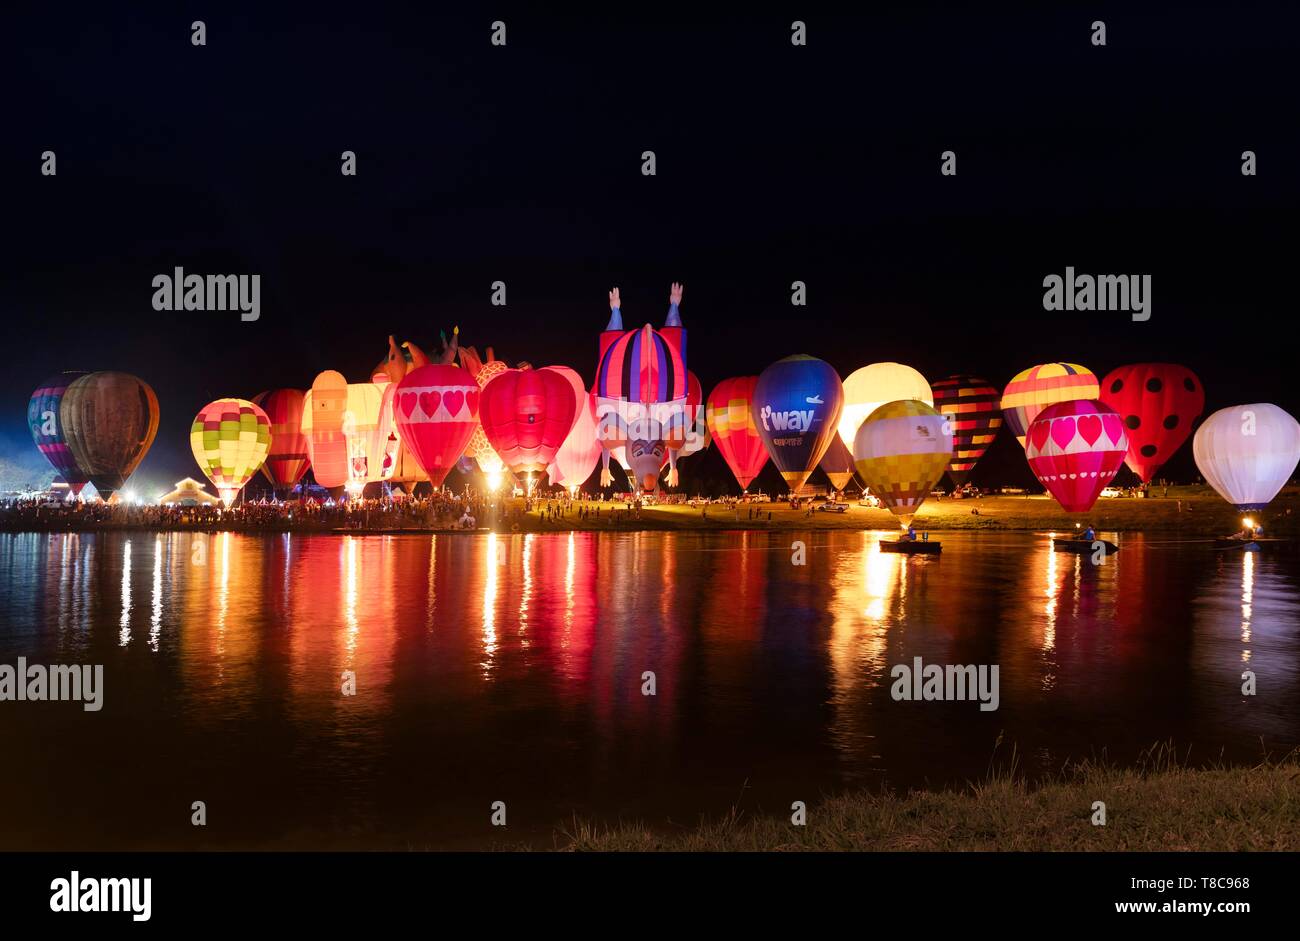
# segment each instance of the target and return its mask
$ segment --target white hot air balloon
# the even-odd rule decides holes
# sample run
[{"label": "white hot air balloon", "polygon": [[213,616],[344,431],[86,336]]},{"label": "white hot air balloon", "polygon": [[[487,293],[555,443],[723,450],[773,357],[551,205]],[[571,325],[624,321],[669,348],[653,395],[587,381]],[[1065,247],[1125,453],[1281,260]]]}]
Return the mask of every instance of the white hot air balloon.
[{"label": "white hot air balloon", "polygon": [[1300,423],[1286,411],[1268,402],[1228,407],[1215,412],[1206,419],[1193,438],[1193,450],[1196,465],[1207,481],[1223,498],[1241,510],[1260,510],[1271,501],[1290,478],[1300,461]]},{"label": "white hot air balloon", "polygon": [[844,380],[844,403],[837,430],[841,439],[849,450],[853,450],[857,430],[868,416],[883,404],[896,401],[917,400],[933,407],[934,401],[930,385],[921,373],[911,367],[896,362],[879,362],[857,369]]}]

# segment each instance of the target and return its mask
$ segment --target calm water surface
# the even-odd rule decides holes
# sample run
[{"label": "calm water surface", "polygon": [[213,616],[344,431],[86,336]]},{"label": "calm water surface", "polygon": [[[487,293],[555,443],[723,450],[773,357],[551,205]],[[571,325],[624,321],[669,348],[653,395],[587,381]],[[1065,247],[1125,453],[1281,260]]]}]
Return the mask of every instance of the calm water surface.
[{"label": "calm water surface", "polygon": [[[1021,766],[1032,772],[1094,754],[1129,763],[1155,742],[1172,740],[1194,760],[1247,761],[1300,744],[1300,561],[1289,555],[1215,554],[1206,544],[1123,536],[1123,552],[1095,568],[1087,558],[1052,553],[1046,535],[944,533],[941,558],[910,558],[878,552],[876,533],[491,535],[362,537],[213,535],[200,565],[197,534],[0,534],[0,663],[103,663],[104,709],[88,714],[77,703],[0,703],[0,849],[462,847],[528,840],[548,845],[553,828],[577,816],[688,825],[731,808],[778,811],[847,787],[954,783],[986,775],[1001,733],[1000,763],[1014,743]],[[918,655],[927,663],[1000,665],[1000,709],[984,714],[975,703],[894,702],[889,669]],[[509,830],[488,827],[491,802],[507,802]],[[190,804],[206,801],[208,827],[190,827]],[[1258,674],[1259,696],[1240,695],[1244,669]],[[791,540],[807,543],[807,565],[791,565]],[[356,671],[357,696],[340,695],[344,670]],[[641,695],[643,671],[656,673],[657,696]]]}]

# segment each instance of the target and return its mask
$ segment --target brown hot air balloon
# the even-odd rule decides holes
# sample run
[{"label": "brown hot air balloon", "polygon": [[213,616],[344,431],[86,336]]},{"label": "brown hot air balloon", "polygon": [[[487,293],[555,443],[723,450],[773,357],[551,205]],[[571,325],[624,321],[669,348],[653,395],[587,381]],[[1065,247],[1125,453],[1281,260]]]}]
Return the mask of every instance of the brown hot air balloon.
[{"label": "brown hot air balloon", "polygon": [[106,371],[90,373],[75,380],[67,388],[60,403],[60,418],[67,443],[79,467],[106,501],[119,490],[146,454],[157,432],[159,420],[158,401],[151,387],[137,377],[121,372]]}]

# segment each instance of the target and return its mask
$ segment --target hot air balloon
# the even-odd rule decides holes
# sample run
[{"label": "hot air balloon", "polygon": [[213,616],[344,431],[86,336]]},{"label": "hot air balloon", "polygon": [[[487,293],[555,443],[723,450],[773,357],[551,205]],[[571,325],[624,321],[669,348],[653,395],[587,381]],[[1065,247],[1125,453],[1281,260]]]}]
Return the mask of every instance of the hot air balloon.
[{"label": "hot air balloon", "polygon": [[329,370],[319,374],[304,398],[304,409],[301,429],[307,441],[313,475],[320,486],[329,488],[344,486],[354,498],[363,490],[366,483],[384,480],[392,473],[396,442],[392,440],[391,385],[382,389],[373,382],[348,383],[340,372]]},{"label": "hot air balloon", "polygon": [[262,466],[270,451],[272,440],[271,422],[266,412],[253,402],[228,397],[209,403],[197,414],[191,427],[190,440],[192,451],[200,467],[217,489],[219,495],[226,508],[231,505],[240,491]]},{"label": "hot air balloon", "polygon": [[1266,402],[1229,407],[1216,411],[1203,422],[1193,438],[1193,451],[1196,465],[1206,480],[1224,499],[1240,510],[1261,510],[1273,499],[1294,473],[1300,460],[1300,425],[1292,415],[1275,405]]},{"label": "hot air balloon", "polygon": [[284,492],[293,488],[304,475],[310,463],[307,437],[301,432],[305,400],[305,392],[295,389],[279,389],[260,393],[251,401],[263,410],[271,424],[271,446],[261,472],[278,492]]},{"label": "hot air balloon", "polygon": [[751,407],[758,376],[747,376],[722,380],[709,395],[706,406],[706,420],[711,436],[742,489],[746,490],[768,459],[767,451],[753,418]]},{"label": "hot air balloon", "polygon": [[853,478],[855,468],[852,454],[837,434],[831,440],[828,447],[819,464],[820,469],[825,473],[834,490],[842,491]]},{"label": "hot air balloon", "polygon": [[1126,463],[1144,484],[1149,483],[1156,472],[1182,445],[1190,435],[1194,421],[1202,414],[1205,399],[1203,386],[1191,370],[1181,365],[1160,363],[1146,363],[1117,367],[1101,381],[1100,401],[1117,411],[1124,420],[1129,447]]},{"label": "hot air balloon", "polygon": [[1096,376],[1085,367],[1066,363],[1049,363],[1032,367],[1016,375],[1006,387],[1001,400],[1001,406],[1006,423],[1023,447],[1026,443],[1026,432],[1040,411],[1049,405],[1064,401],[1097,399],[1099,389]]},{"label": "hot air balloon", "polygon": [[1097,400],[1075,400],[1058,402],[1042,409],[1029,427],[1025,453],[1033,474],[1068,512],[1085,512],[1091,509],[1101,492],[1114,477],[1123,463],[1128,444],[1122,419],[1114,410]]},{"label": "hot air balloon", "polygon": [[686,358],[686,332],[679,317],[680,285],[674,284],[670,296],[670,308],[663,327],[657,330],[648,324],[638,330],[623,330],[618,288],[610,292],[611,318],[600,339],[600,351],[595,386],[597,401],[597,434],[605,451],[603,456],[602,487],[613,483],[607,464],[612,451],[625,448],[627,464],[639,488],[655,490],[665,458],[670,462],[669,487],[678,484],[675,463],[678,451],[670,443],[684,439],[689,385]]},{"label": "hot air balloon", "polygon": [[579,400],[578,416],[569,434],[556,454],[555,459],[548,468],[548,479],[551,484],[561,484],[575,491],[588,479],[599,463],[603,449],[596,433],[595,408],[595,396],[584,391]]},{"label": "hot air balloon", "polygon": [[912,367],[893,362],[879,362],[857,369],[844,380],[844,405],[838,425],[839,436],[847,449],[852,449],[858,427],[875,409],[888,402],[914,399],[933,406],[932,390],[923,375]]},{"label": "hot air balloon", "polygon": [[837,430],[843,399],[843,391],[838,375],[830,365],[819,359],[800,354],[782,359],[771,365],[758,377],[751,406],[751,415],[770,456],[793,494],[799,491],[824,454]]},{"label": "hot air balloon", "polygon": [[957,489],[963,487],[977,462],[984,454],[995,438],[1002,421],[998,390],[986,380],[967,375],[954,375],[933,383],[934,407],[947,418],[954,438],[954,453],[947,472]]},{"label": "hot air balloon", "polygon": [[48,378],[33,392],[28,404],[28,424],[37,447],[67,484],[74,495],[80,493],[87,481],[87,477],[78,466],[66,440],[60,416],[60,403],[69,384],[76,379],[85,375],[85,371],[65,371]]},{"label": "hot air balloon", "polygon": [[570,380],[562,373],[550,368],[533,370],[505,370],[483,387],[480,420],[490,445],[514,474],[541,473],[551,463],[573,426],[578,407]]},{"label": "hot air balloon", "polygon": [[478,422],[481,389],[469,372],[456,366],[430,363],[406,372],[396,389],[392,410],[401,438],[435,486],[440,486],[463,453]]},{"label": "hot air balloon", "polygon": [[80,377],[68,385],[60,403],[60,419],[65,439],[77,465],[106,501],[121,488],[149,450],[158,429],[159,411],[157,399],[151,387],[137,377],[124,373],[107,371],[91,373]]},{"label": "hot air balloon", "polygon": [[919,400],[910,399],[884,404],[871,413],[860,425],[854,440],[853,455],[858,472],[874,494],[900,521],[902,528],[906,529],[916,511],[942,476],[952,458],[953,436],[944,417],[931,406]]}]

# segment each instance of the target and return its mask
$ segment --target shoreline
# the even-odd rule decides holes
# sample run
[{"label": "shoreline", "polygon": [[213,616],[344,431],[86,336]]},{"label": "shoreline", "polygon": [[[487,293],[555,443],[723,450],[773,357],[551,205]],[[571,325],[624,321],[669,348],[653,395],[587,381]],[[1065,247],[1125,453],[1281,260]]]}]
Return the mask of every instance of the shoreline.
[{"label": "shoreline", "polygon": [[[802,532],[807,531],[898,532],[899,520],[885,510],[850,502],[844,514],[790,508],[788,503],[741,504],[732,509],[718,503],[695,508],[685,504],[646,505],[638,512],[623,503],[584,501],[547,515],[544,500],[525,513],[523,500],[513,499],[483,520],[476,530],[459,530],[445,526],[402,525],[404,521],[370,517],[375,525],[347,526],[347,514],[337,513],[325,520],[297,519],[292,521],[244,520],[209,520],[169,523],[51,518],[46,525],[35,525],[33,520],[7,521],[0,514],[0,533],[101,532],[234,532],[252,535],[484,535],[489,531],[500,535],[583,532]],[[1240,531],[1242,514],[1213,494],[1193,493],[1178,496],[1100,500],[1089,514],[1068,514],[1046,495],[994,496],[971,499],[931,499],[921,507],[913,522],[918,532],[1071,532],[1091,522],[1101,534],[1138,533],[1208,540]],[[1288,489],[1274,500],[1267,510],[1251,515],[1264,526],[1266,538],[1300,539],[1300,491]]]}]

